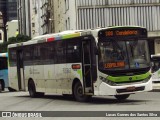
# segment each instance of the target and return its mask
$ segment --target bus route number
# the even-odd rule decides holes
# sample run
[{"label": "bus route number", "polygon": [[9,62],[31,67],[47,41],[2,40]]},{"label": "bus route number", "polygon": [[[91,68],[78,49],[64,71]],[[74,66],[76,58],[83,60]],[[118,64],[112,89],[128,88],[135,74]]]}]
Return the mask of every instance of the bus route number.
[{"label": "bus route number", "polygon": [[113,36],[113,31],[106,31],[106,36]]}]

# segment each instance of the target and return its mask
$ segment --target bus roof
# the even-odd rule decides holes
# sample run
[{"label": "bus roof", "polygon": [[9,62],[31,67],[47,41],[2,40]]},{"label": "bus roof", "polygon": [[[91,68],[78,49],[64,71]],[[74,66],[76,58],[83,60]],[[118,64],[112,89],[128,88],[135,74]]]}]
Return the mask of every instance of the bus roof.
[{"label": "bus roof", "polygon": [[58,33],[48,34],[35,37],[30,40],[26,42],[21,43],[17,43],[8,45],[8,48],[16,47],[21,46],[34,44],[46,42],[49,42],[57,40],[62,40],[70,38],[73,38],[81,36],[92,35],[96,38],[98,37],[98,32],[101,30],[105,29],[124,28],[130,27],[137,28],[142,28],[144,27],[136,26],[109,26],[111,27],[99,28],[95,29],[79,30],[71,30],[65,31]]},{"label": "bus roof", "polygon": [[71,30],[69,31],[64,31],[59,33],[49,34],[39,36],[35,37],[32,39],[26,42],[21,43],[17,43],[8,45],[8,48],[16,47],[26,45],[41,43],[46,42],[50,42],[56,40],[62,40],[70,38],[73,38],[81,36],[89,35],[91,34],[91,30]]},{"label": "bus roof", "polygon": [[8,53],[0,53],[0,57],[8,57]]}]

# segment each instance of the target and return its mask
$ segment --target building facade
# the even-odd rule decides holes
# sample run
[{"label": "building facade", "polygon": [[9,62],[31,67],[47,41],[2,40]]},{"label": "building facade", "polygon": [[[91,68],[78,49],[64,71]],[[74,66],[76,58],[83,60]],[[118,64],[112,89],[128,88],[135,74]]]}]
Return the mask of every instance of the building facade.
[{"label": "building facade", "polygon": [[17,29],[19,29],[19,33],[25,35],[31,36],[31,17],[30,4],[30,0],[19,0],[17,1],[18,15],[18,24],[19,28]]},{"label": "building facade", "polygon": [[7,21],[16,20],[17,20],[17,0],[7,0],[7,9],[6,7],[7,11]]},{"label": "building facade", "polygon": [[4,24],[3,28],[1,28],[4,33],[4,41],[7,41],[7,34],[6,30],[5,26],[6,28],[6,23],[9,21],[13,20],[17,20],[17,0],[0,0],[0,10],[2,14],[3,24]]},{"label": "building facade", "polygon": [[18,0],[18,14],[19,26],[19,30],[20,34],[29,35],[27,36],[34,37],[40,35],[46,34],[49,33],[49,26],[50,28],[49,21],[50,16],[49,11],[48,4],[48,0]]},{"label": "building facade", "polygon": [[17,36],[18,28],[18,20],[14,20],[7,22],[6,26],[7,34],[7,39],[11,37],[16,37]]}]

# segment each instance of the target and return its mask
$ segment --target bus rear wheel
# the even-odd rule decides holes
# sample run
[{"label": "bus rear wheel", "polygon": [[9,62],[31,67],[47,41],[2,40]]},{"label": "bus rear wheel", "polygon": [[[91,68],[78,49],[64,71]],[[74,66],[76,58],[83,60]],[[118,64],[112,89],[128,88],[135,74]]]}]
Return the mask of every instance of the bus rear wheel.
[{"label": "bus rear wheel", "polygon": [[115,95],[115,98],[118,100],[123,100],[127,99],[130,95],[131,94],[127,94],[123,95]]},{"label": "bus rear wheel", "polygon": [[73,91],[75,99],[80,102],[84,102],[88,100],[89,100],[89,99],[91,96],[84,95],[83,92],[83,88],[80,82],[76,82],[74,86],[74,87]]},{"label": "bus rear wheel", "polygon": [[35,96],[36,98],[37,94],[34,82],[32,81],[33,80],[29,81],[28,85],[28,89],[30,97],[34,98]]}]

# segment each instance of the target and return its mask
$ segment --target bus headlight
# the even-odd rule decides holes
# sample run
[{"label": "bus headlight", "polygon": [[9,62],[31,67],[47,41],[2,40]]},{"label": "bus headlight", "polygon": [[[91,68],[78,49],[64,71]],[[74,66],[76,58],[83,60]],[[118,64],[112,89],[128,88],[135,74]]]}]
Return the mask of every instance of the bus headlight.
[{"label": "bus headlight", "polygon": [[111,81],[112,80],[109,80],[101,76],[99,76],[100,80],[101,80],[106,83],[112,86],[116,86],[116,83]]}]

